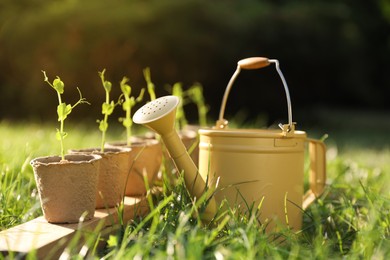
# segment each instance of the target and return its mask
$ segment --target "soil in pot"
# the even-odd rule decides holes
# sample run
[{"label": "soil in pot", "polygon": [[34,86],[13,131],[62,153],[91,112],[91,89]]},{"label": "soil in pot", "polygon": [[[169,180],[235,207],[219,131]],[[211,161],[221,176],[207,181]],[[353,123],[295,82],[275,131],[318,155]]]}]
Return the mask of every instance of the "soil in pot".
[{"label": "soil in pot", "polygon": [[93,218],[95,210],[96,192],[100,162],[101,157],[98,155],[65,155],[65,161],[61,161],[61,156],[56,156],[40,157],[32,160],[30,163],[32,165],[42,208],[45,219],[51,223],[75,223],[79,222],[81,216],[85,215],[83,220],[88,220]]},{"label": "soil in pot", "polygon": [[101,153],[99,148],[89,148],[91,149],[70,150],[70,153],[77,154],[97,154],[102,157],[101,161],[97,187],[96,200],[96,207],[97,209],[114,207],[120,203],[124,196],[124,191],[127,174],[129,172],[131,164],[129,157],[134,156],[130,148],[107,148]]},{"label": "soil in pot", "polygon": [[159,140],[153,139],[133,136],[131,140],[132,140],[131,145],[127,146],[126,142],[118,142],[108,143],[106,147],[127,147],[131,148],[132,152],[132,156],[128,157],[131,164],[131,169],[127,178],[125,195],[130,196],[140,196],[146,194],[147,191],[143,176],[144,172],[147,176],[148,183],[151,188],[156,179],[160,170],[162,161],[162,146]]}]

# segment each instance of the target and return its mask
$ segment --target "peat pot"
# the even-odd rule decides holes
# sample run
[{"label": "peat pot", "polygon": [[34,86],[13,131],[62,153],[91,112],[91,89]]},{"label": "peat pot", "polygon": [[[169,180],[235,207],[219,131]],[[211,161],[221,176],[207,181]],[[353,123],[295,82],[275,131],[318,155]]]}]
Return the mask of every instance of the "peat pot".
[{"label": "peat pot", "polygon": [[71,155],[66,155],[64,161],[61,161],[61,157],[57,156],[41,157],[34,159],[30,162],[33,168],[36,183],[44,216],[47,221],[53,223],[75,223],[79,222],[81,216],[84,216],[84,221],[93,218],[95,210],[96,192],[101,155],[93,155],[73,154]]},{"label": "peat pot", "polygon": [[159,171],[161,167],[162,159],[162,146],[159,140],[140,137],[132,137],[132,141],[129,147],[126,142],[113,142],[106,145],[109,148],[122,147],[126,147],[131,148],[131,154],[129,157],[130,168],[130,172],[125,183],[125,195],[130,196],[140,196],[146,194],[147,191],[143,175],[145,173],[147,177],[148,184],[151,188],[158,175]]},{"label": "peat pot", "polygon": [[133,154],[130,148],[105,148],[104,152],[100,152],[100,148],[88,148],[90,149],[70,150],[70,153],[75,154],[96,154],[102,157],[101,161],[96,194],[96,209],[105,208],[112,208],[119,204],[123,200],[126,179],[130,170],[131,162],[130,158]]}]

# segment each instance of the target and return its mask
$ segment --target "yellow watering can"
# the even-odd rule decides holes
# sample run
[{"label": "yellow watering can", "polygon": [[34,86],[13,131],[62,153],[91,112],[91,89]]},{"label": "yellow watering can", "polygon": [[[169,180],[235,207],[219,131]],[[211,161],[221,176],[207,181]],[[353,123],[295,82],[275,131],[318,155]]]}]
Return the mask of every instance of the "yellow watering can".
[{"label": "yellow watering can", "polygon": [[[302,212],[313,200],[323,192],[326,179],[326,162],[325,155],[326,149],[324,143],[318,140],[308,139],[305,132],[295,130],[295,125],[292,120],[292,110],[289,92],[286,82],[280,69],[278,61],[260,57],[254,57],[238,61],[238,67],[229,82],[223,98],[218,121],[213,129],[200,129],[199,160],[199,172],[206,180],[206,175],[215,176],[209,179],[209,185],[218,186],[215,195],[218,204],[224,199],[232,206],[237,203],[241,204],[242,211],[249,210],[246,205],[253,205],[260,208],[260,221],[267,226],[268,231],[280,224],[284,227],[288,226],[294,230],[300,230],[302,223]],[[288,124],[279,125],[280,129],[273,130],[259,129],[228,129],[228,121],[224,119],[224,112],[229,93],[235,80],[242,69],[258,69],[269,65],[274,64],[282,80],[287,98],[288,116]],[[309,143],[310,171],[310,190],[303,196],[305,143]]]},{"label": "yellow watering can", "polygon": [[[230,81],[225,92],[221,107],[219,119],[214,129],[200,129],[199,160],[199,170],[189,156],[174,127],[175,115],[179,99],[174,96],[166,96],[156,99],[137,110],[133,117],[135,123],[144,125],[161,135],[163,141],[179,172],[183,172],[186,186],[194,198],[200,198],[208,187],[215,190],[215,196],[209,198],[209,204],[201,217],[203,221],[210,222],[216,213],[216,204],[226,199],[232,206],[237,203],[242,205],[261,204],[260,211],[260,221],[266,224],[269,231],[277,222],[296,230],[301,229],[302,219],[302,211],[318,196],[323,192],[326,177],[325,168],[325,145],[319,140],[308,139],[305,132],[295,130],[295,126],[292,120],[292,111],[288,87],[280,70],[278,61],[260,57],[243,59],[238,62],[237,69]],[[281,126],[280,130],[241,129],[229,129],[227,120],[223,119],[227,98],[234,81],[242,69],[258,69],[269,65],[274,62],[278,72],[282,79],[287,98],[289,123]],[[303,197],[304,152],[306,143],[309,143],[310,159],[310,189]]]}]

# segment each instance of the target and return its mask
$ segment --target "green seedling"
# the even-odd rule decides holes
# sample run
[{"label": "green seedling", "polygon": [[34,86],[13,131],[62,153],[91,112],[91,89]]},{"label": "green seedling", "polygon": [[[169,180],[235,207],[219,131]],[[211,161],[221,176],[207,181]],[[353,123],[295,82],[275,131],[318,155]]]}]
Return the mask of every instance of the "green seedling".
[{"label": "green seedling", "polygon": [[132,96],[131,95],[131,90],[132,92],[131,86],[126,83],[130,80],[126,77],[124,77],[120,83],[121,90],[125,100],[122,105],[123,110],[126,112],[126,116],[118,119],[122,122],[122,123],[125,128],[126,128],[127,144],[129,147],[131,144],[132,128],[133,122],[131,118],[131,111],[134,106],[138,103],[142,101],[144,94],[145,90],[146,89],[142,88],[139,95],[136,99]]},{"label": "green seedling", "polygon": [[150,68],[148,67],[143,70],[144,77],[147,84],[147,89],[150,96],[151,100],[152,101],[156,99],[155,89],[155,85],[154,84],[151,80],[151,75]]},{"label": "green seedling", "polygon": [[64,83],[57,75],[57,78],[53,80],[53,83],[50,83],[45,71],[42,71],[44,76],[44,81],[48,83],[57,93],[59,105],[57,106],[57,110],[58,120],[60,123],[60,129],[57,129],[56,136],[56,138],[60,141],[61,149],[60,153],[62,158],[60,159],[65,160],[64,140],[68,133],[64,131],[64,124],[65,120],[67,117],[77,105],[84,103],[86,104],[90,104],[84,97],[83,99],[81,92],[79,88],[77,88],[78,91],[80,96],[78,101],[73,105],[62,102],[62,100],[61,96],[64,92]]},{"label": "green seedling", "polygon": [[106,137],[106,133],[108,129],[108,118],[113,112],[115,107],[120,104],[121,97],[119,97],[118,101],[115,103],[114,101],[110,100],[110,94],[112,87],[112,83],[109,81],[105,80],[105,75],[104,77],[105,69],[102,70],[104,71],[99,72],[99,75],[106,94],[106,98],[104,103],[102,105],[102,113],[104,117],[103,120],[96,120],[99,124],[99,129],[102,133],[101,146],[101,152],[104,152],[104,149]]},{"label": "green seedling", "polygon": [[179,97],[181,101],[178,106],[177,108],[176,117],[176,125],[177,129],[183,129],[188,123],[187,118],[186,120],[185,112],[183,107],[186,101],[185,96],[186,95],[185,91],[183,91],[181,83],[178,82],[174,84],[172,88],[172,95]]},{"label": "green seedling", "polygon": [[188,95],[192,102],[196,105],[198,110],[199,124],[201,126],[207,126],[207,114],[209,110],[209,109],[205,102],[202,85],[198,83],[195,83],[194,85],[187,90]]}]

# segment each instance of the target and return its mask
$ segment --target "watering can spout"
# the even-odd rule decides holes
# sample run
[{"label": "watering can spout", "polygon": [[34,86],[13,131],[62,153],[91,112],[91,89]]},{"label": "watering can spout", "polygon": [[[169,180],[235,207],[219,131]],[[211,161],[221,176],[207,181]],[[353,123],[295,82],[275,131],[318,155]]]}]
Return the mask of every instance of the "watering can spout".
[{"label": "watering can spout", "polygon": [[[175,96],[164,96],[150,102],[137,110],[133,117],[133,121],[138,124],[141,124],[151,129],[161,135],[163,141],[178,170],[184,175],[185,184],[191,195],[197,200],[201,199],[207,189],[207,185],[199,173],[197,166],[193,162],[180,138],[177,133],[174,127],[175,121],[176,109],[179,102],[179,98]],[[205,199],[209,200],[205,210],[200,219],[206,222],[211,222],[216,212],[216,205],[214,197],[210,197]]]}]

